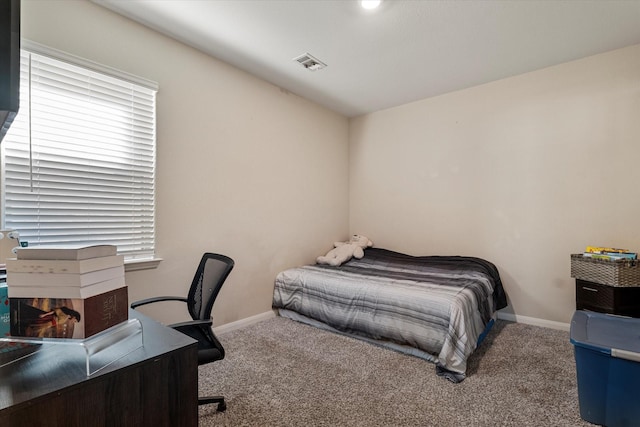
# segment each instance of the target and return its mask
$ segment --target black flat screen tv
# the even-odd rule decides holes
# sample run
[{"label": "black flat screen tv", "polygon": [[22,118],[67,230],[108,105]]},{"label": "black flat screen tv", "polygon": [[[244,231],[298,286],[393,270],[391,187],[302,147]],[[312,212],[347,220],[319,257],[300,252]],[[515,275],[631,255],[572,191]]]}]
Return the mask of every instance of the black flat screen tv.
[{"label": "black flat screen tv", "polygon": [[0,0],[0,143],[4,137],[19,109],[20,62],[20,0]]}]

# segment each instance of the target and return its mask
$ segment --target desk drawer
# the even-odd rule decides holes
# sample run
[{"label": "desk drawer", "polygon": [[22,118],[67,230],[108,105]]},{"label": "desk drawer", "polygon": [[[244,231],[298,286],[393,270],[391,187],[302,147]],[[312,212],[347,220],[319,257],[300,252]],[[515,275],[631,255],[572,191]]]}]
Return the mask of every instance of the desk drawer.
[{"label": "desk drawer", "polygon": [[640,287],[618,287],[599,284],[578,279],[576,282],[576,308],[606,313],[635,317],[640,317]]}]

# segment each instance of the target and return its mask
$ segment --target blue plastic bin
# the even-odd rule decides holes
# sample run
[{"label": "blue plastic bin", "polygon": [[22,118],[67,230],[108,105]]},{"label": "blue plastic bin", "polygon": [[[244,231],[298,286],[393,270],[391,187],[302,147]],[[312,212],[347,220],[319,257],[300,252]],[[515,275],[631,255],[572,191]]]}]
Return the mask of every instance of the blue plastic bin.
[{"label": "blue plastic bin", "polygon": [[571,323],[570,340],[574,347],[576,365],[580,414],[583,419],[589,422],[610,427],[640,427],[640,353],[640,319],[586,311],[575,311]]}]

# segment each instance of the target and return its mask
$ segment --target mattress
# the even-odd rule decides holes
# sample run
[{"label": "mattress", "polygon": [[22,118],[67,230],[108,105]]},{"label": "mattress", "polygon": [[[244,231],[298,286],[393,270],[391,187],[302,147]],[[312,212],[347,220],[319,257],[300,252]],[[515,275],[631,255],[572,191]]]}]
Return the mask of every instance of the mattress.
[{"label": "mattress", "polygon": [[455,382],[462,381],[466,375],[467,360],[476,348],[480,339],[492,323],[496,310],[506,307],[507,301],[497,268],[490,262],[480,258],[457,256],[412,256],[379,248],[369,248],[362,259],[352,259],[340,266],[310,265],[285,270],[276,276],[272,306],[286,316],[323,326],[327,329],[366,339],[434,362],[438,373]]}]

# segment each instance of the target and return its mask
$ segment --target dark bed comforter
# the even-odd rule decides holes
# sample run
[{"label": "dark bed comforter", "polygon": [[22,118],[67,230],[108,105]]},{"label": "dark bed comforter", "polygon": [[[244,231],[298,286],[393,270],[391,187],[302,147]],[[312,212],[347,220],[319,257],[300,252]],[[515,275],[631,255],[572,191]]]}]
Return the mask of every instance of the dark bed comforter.
[{"label": "dark bed comforter", "polygon": [[417,257],[378,248],[369,248],[362,259],[352,259],[341,266],[311,265],[290,269],[277,274],[272,305],[283,312],[293,312],[341,332],[403,347],[416,348],[437,364],[439,370],[454,373],[452,381],[461,381],[465,376],[467,358],[475,349],[479,338],[493,317],[496,310],[506,307],[507,303],[497,268],[490,262],[479,258],[456,256],[427,256]]}]

